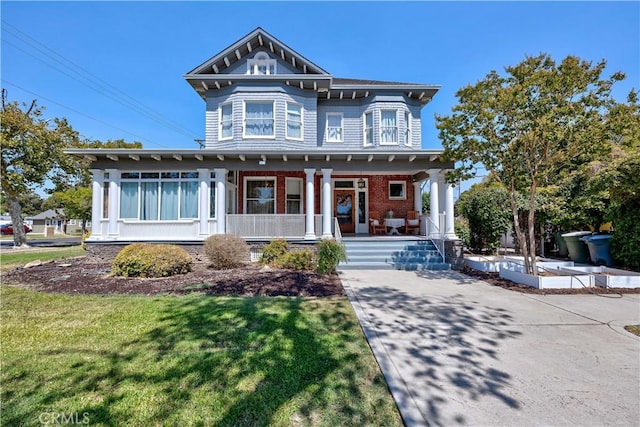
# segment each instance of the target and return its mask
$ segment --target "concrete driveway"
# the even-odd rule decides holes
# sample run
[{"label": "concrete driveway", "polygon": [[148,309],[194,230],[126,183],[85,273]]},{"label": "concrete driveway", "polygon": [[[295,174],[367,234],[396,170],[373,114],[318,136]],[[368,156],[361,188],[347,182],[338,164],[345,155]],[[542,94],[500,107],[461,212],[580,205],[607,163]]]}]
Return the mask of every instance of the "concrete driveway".
[{"label": "concrete driveway", "polygon": [[341,271],[340,276],[366,335],[407,425],[441,425],[520,426],[541,425],[566,426],[640,425],[640,339],[622,329],[625,324],[640,324],[640,295],[533,295],[507,291],[454,272],[360,271]]}]

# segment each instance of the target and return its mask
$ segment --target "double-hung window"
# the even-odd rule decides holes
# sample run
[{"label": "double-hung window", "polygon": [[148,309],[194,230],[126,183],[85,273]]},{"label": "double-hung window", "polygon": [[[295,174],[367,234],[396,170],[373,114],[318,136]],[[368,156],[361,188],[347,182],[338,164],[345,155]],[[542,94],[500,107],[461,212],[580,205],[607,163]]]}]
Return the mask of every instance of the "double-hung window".
[{"label": "double-hung window", "polygon": [[364,146],[373,146],[373,112],[366,112],[364,115]]},{"label": "double-hung window", "polygon": [[246,178],[245,183],[246,214],[275,214],[275,178]]},{"label": "double-hung window", "polygon": [[245,104],[244,137],[248,138],[272,138],[275,136],[274,129],[274,101],[246,101]]},{"label": "double-hung window", "polygon": [[326,142],[343,142],[343,113],[327,113],[327,117]]},{"label": "double-hung window", "polygon": [[302,190],[303,182],[301,178],[286,178],[286,214],[302,214]]},{"label": "double-hung window", "polygon": [[120,218],[147,221],[189,219],[198,218],[198,172],[124,172],[121,176],[120,211]]},{"label": "double-hung window", "polygon": [[291,102],[287,102],[286,131],[286,139],[302,140],[303,138],[302,106]]},{"label": "double-hung window", "polygon": [[109,219],[109,198],[110,184],[109,173],[105,171],[104,176],[102,200],[102,219]]},{"label": "double-hung window", "polygon": [[381,110],[381,138],[380,143],[382,144],[393,145],[398,143],[397,110]]},{"label": "double-hung window", "polygon": [[407,146],[411,146],[411,115],[409,111],[405,111],[404,114],[405,133],[404,138],[404,144]]},{"label": "double-hung window", "polygon": [[232,103],[225,103],[220,106],[219,116],[220,116],[219,136],[219,140],[224,140],[233,138],[233,118]]}]

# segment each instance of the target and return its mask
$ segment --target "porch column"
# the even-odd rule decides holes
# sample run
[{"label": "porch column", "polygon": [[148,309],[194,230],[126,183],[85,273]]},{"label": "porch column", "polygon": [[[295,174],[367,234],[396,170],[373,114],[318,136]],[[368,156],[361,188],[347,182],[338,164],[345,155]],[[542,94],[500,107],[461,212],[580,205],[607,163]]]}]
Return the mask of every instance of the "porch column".
[{"label": "porch column", "polygon": [[197,169],[199,176],[199,234],[204,236],[209,234],[209,219],[210,215],[209,210],[209,194],[210,170],[207,168],[199,168]]},{"label": "porch column", "polygon": [[413,182],[414,192],[414,210],[418,212],[419,215],[423,214],[422,213],[422,199],[421,186],[422,182],[420,181],[416,181],[418,182]]},{"label": "porch column", "polygon": [[226,186],[228,169],[220,168],[214,169],[216,186],[216,234],[226,234]]},{"label": "porch column", "polygon": [[439,199],[438,190],[438,181],[439,169],[430,169],[428,171],[430,183],[430,223],[428,228],[430,237],[439,237],[438,226]]},{"label": "porch column", "polygon": [[109,184],[110,182],[109,191],[109,236],[118,236],[119,201],[120,181],[120,171],[117,169],[106,169],[105,172],[109,174]]},{"label": "porch column", "polygon": [[[446,181],[445,170],[440,170],[438,177],[438,187],[439,191],[438,194],[439,198],[438,199],[439,213],[443,213],[446,205],[445,191]],[[440,230],[443,232],[445,230]],[[438,224],[439,226],[442,224]]]},{"label": "porch column", "polygon": [[99,236],[101,233],[101,221],[103,209],[102,205],[104,178],[104,171],[97,169],[90,169],[92,176],[92,206],[91,229],[92,236]]},{"label": "porch column", "polygon": [[315,200],[314,184],[315,168],[305,168],[304,171],[306,175],[306,187],[305,198],[306,202],[305,217],[305,240],[315,240],[316,237],[315,232],[315,207],[314,198]]},{"label": "porch column", "polygon": [[450,240],[458,239],[455,233],[455,229],[454,222],[455,218],[454,207],[454,185],[450,183],[446,182],[445,185],[445,237]]},{"label": "porch column", "polygon": [[327,239],[334,238],[331,231],[332,221],[332,206],[331,183],[331,177],[332,169],[322,169],[323,176],[322,195],[322,219],[323,229],[322,238]]}]

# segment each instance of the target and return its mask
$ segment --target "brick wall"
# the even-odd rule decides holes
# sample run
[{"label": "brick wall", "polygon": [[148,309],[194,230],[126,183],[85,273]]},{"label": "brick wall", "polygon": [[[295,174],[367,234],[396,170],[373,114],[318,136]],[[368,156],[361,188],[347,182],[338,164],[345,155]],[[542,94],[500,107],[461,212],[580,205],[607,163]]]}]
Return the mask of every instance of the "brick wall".
[{"label": "brick wall", "polygon": [[[394,216],[399,217],[405,217],[407,211],[414,209],[414,188],[412,184],[411,176],[403,175],[376,175],[368,176],[369,180],[369,211],[378,211],[383,216],[390,210],[394,210]],[[389,200],[389,181],[404,181],[406,184],[406,198],[403,200]]]}]

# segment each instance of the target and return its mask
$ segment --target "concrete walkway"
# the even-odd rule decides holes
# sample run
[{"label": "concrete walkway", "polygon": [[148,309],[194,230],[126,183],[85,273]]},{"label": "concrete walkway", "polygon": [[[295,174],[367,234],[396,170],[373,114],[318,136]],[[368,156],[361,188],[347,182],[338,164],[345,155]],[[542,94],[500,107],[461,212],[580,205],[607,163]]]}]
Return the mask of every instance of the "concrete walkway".
[{"label": "concrete walkway", "polygon": [[533,295],[507,291],[454,272],[413,272],[389,270],[365,271],[341,271],[340,276],[369,342],[407,425],[438,425],[523,426],[538,425],[569,426],[640,425],[640,338],[621,329],[625,324],[640,324],[640,295]]}]

